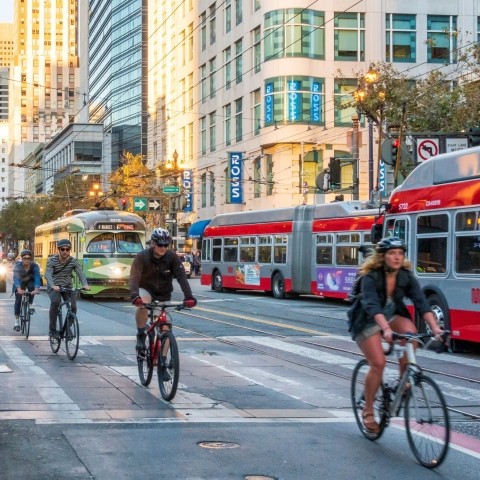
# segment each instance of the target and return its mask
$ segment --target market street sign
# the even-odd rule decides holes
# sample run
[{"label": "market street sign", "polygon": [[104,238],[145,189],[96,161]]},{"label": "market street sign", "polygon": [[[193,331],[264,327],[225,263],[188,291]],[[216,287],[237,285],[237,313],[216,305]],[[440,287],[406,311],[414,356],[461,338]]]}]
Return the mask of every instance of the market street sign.
[{"label": "market street sign", "polygon": [[168,186],[163,186],[163,193],[172,193],[177,194],[180,192],[180,188],[179,186],[171,185],[166,185]]}]

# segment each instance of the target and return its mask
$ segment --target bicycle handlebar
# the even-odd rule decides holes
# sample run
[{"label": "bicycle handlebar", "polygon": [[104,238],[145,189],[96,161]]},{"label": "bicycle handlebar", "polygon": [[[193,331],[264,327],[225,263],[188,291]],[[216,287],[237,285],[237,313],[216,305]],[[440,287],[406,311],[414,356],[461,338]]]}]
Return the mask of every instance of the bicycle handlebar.
[{"label": "bicycle handlebar", "polygon": [[186,306],[185,306],[183,302],[172,302],[168,301],[166,302],[154,301],[150,303],[143,303],[143,307],[148,310],[152,310],[160,308],[163,309],[173,308],[178,311],[185,309],[189,310],[190,309]]},{"label": "bicycle handlebar", "polygon": [[[399,343],[401,340],[405,340],[409,342],[417,341],[424,348],[428,348],[435,340],[435,335],[428,333],[402,333],[392,332],[392,338],[393,342],[389,346],[388,350],[384,352],[386,356],[387,355],[391,354],[394,349],[394,345]],[[442,334],[443,341],[438,341],[441,343],[434,349],[437,353],[441,353],[449,350],[448,345],[450,334],[450,330],[444,330]]]}]

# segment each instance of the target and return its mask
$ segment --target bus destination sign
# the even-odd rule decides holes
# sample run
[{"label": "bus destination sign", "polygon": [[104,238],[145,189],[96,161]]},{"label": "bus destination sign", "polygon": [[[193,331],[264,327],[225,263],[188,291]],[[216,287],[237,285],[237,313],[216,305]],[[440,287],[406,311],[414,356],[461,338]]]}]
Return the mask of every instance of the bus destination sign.
[{"label": "bus destination sign", "polygon": [[104,223],[100,222],[95,225],[95,229],[98,230],[108,231],[119,230],[127,230],[127,231],[131,230],[131,231],[135,230],[135,224],[133,223]]}]

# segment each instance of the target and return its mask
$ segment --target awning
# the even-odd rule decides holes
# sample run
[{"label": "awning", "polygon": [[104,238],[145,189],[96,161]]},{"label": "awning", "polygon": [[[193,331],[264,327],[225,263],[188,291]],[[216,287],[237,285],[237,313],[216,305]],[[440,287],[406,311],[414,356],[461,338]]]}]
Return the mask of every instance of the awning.
[{"label": "awning", "polygon": [[201,238],[206,227],[210,222],[212,220],[199,220],[201,221],[197,221],[190,225],[188,229],[186,237],[188,238],[195,239]]}]

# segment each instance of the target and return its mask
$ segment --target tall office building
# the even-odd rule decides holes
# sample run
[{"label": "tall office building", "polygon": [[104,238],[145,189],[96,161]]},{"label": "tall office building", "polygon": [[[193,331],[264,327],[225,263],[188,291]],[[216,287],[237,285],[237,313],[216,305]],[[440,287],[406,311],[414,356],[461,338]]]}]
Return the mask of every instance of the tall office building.
[{"label": "tall office building", "polygon": [[0,23],[0,67],[10,66],[14,58],[14,23]]},{"label": "tall office building", "polygon": [[147,18],[147,0],[125,0],[120,2],[112,0],[89,0],[89,46],[88,50],[89,60],[88,76],[89,84],[88,97],[90,122],[103,123],[106,135],[105,150],[111,152],[111,167],[114,171],[121,163],[122,154],[126,151],[135,154],[146,155],[147,137]]},{"label": "tall office building", "polygon": [[[278,207],[333,200],[335,194],[315,195],[316,179],[333,157],[346,159],[342,174],[353,184],[355,162],[348,162],[354,155],[347,141],[356,113],[352,95],[357,87],[356,72],[368,72],[371,62],[391,62],[394,68],[418,79],[435,68],[454,73],[458,46],[477,39],[478,0],[474,0],[407,2],[401,0],[327,1],[230,0],[166,1],[151,1],[149,16],[149,73],[150,89],[149,160],[152,165],[170,158],[175,149],[192,175],[188,187],[191,191],[191,207],[178,221],[187,224],[198,219],[208,219],[219,213]],[[367,124],[364,119],[359,126],[363,142],[358,147],[359,198],[366,201],[370,195],[369,168],[373,163],[375,184],[380,173],[377,169],[377,145],[373,143],[375,162],[370,161]],[[347,187],[344,192],[346,201],[353,197]],[[373,139],[379,135],[375,129]]]}]

